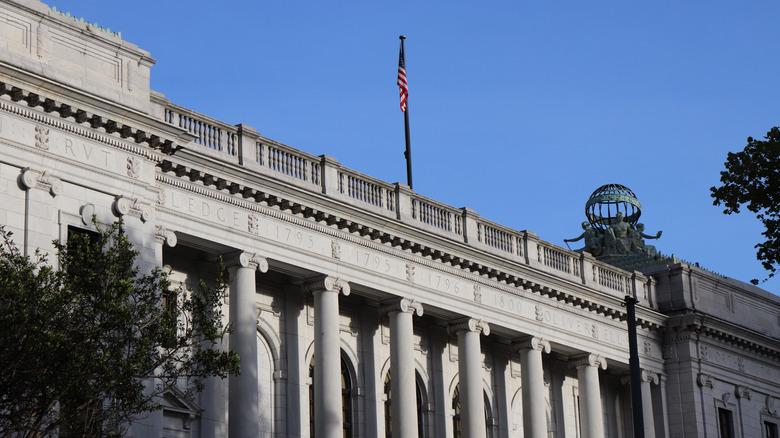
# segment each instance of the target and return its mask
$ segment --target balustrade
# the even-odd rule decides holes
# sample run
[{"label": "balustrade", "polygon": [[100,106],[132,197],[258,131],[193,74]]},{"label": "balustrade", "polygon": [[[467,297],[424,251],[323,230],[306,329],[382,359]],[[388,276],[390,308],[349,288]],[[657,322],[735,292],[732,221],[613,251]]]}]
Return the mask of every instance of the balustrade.
[{"label": "balustrade", "polygon": [[[243,138],[239,127],[226,124],[170,103],[164,110],[164,121],[182,129],[197,137],[192,142],[210,150],[224,153],[225,160],[235,164],[241,142],[254,141],[256,157],[248,156],[248,162],[254,161],[268,175],[284,176],[308,183],[300,186],[327,196],[359,201],[413,227],[423,226],[448,238],[461,241],[469,245],[479,242],[483,249],[498,255],[505,253],[515,261],[526,264],[536,262],[570,279],[579,278],[581,282],[610,295],[622,296],[634,292],[631,274],[598,261],[584,258],[578,253],[553,246],[536,238],[529,240],[529,233],[516,231],[495,223],[481,219],[476,213],[468,209],[458,209],[416,194],[401,184],[390,184],[343,167],[333,158],[324,156],[318,157],[262,137],[250,128],[250,134],[244,131]],[[526,247],[531,254],[537,253],[536,261],[524,254]],[[585,275],[592,267],[592,280]],[[249,149],[243,152],[244,156],[253,152]],[[637,286],[647,290],[647,284]],[[468,225],[469,235],[465,234]]]}]

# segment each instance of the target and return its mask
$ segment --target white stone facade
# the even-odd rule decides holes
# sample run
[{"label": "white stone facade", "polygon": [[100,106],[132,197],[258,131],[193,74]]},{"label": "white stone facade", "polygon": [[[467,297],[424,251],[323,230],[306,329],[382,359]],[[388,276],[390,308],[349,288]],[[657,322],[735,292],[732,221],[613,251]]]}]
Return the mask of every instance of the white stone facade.
[{"label": "white stone facade", "polygon": [[623,298],[636,296],[646,435],[658,437],[718,437],[729,427],[733,437],[772,437],[780,423],[780,299],[760,289],[683,264],[629,273],[544,241],[530,231],[517,231],[483,219],[471,209],[457,209],[412,192],[405,184],[390,184],[343,167],[331,156],[316,157],[263,137],[246,125],[232,126],[175,105],[148,87],[153,60],[148,53],[114,35],[62,15],[33,0],[0,0],[0,222],[12,231],[28,253],[38,248],[51,252],[53,239],[64,238],[69,227],[89,228],[93,213],[102,224],[122,217],[145,266],[169,265],[174,281],[189,283],[214,273],[216,257],[222,256],[232,275],[228,316],[237,330],[222,346],[240,352],[244,373],[226,380],[213,379],[197,400],[184,400],[174,387],[165,399],[166,409],[133,423],[131,434],[138,437],[274,437],[399,437],[627,437],[633,434],[628,372],[628,343]]}]

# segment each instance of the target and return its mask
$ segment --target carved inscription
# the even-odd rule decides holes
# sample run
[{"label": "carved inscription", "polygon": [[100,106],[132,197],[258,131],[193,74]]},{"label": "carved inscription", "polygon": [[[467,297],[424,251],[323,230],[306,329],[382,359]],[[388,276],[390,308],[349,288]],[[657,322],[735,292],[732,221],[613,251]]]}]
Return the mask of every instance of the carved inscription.
[{"label": "carved inscription", "polygon": [[205,219],[214,222],[223,224],[234,228],[244,230],[245,228],[241,225],[248,223],[247,214],[236,209],[217,204],[204,199],[171,191],[168,198],[169,206],[181,212]]}]

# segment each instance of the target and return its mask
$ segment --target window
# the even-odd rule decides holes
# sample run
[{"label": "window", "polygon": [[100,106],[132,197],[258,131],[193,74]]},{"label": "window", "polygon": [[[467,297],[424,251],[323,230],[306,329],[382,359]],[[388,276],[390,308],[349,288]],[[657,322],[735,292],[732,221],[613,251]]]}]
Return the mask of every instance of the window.
[{"label": "window", "polygon": [[[342,399],[343,435],[344,438],[352,438],[353,434],[353,405],[352,401],[353,383],[349,368],[343,356],[341,357],[341,377]],[[309,415],[310,437],[315,438],[315,414],[314,399],[315,401],[314,390],[315,385],[314,376],[314,362],[312,357],[309,371],[309,375],[311,379],[311,384],[309,387]]]},{"label": "window", "polygon": [[778,438],[778,427],[776,423],[765,421],[764,424],[764,438]]},{"label": "window", "polygon": [[[461,417],[460,402],[459,383],[453,392],[452,407],[454,411],[453,420],[453,438],[461,438]],[[490,406],[488,397],[486,393],[484,393],[484,398],[485,410],[484,414],[485,418],[486,437],[492,438],[492,416],[490,410]]]},{"label": "window", "polygon": [[734,438],[733,425],[733,420],[732,411],[724,408],[718,408],[718,416],[719,438]]},{"label": "window", "polygon": [[[418,438],[425,438],[424,419],[424,403],[423,390],[420,382],[420,378],[419,374],[416,374],[416,401]],[[391,392],[391,379],[390,372],[388,372],[385,379],[384,384],[385,403],[384,404],[386,437],[390,438],[392,435],[392,415]]]},{"label": "window", "polygon": [[343,356],[341,361],[342,401],[343,433],[343,438],[350,438],[353,436],[352,427],[353,421],[352,414],[353,416],[352,403],[352,390],[353,386],[351,377],[346,363]]},{"label": "window", "polygon": [[385,379],[384,385],[385,403],[384,401],[385,424],[385,434],[387,438],[392,438],[392,420],[391,397],[391,383],[390,372],[388,372]]}]

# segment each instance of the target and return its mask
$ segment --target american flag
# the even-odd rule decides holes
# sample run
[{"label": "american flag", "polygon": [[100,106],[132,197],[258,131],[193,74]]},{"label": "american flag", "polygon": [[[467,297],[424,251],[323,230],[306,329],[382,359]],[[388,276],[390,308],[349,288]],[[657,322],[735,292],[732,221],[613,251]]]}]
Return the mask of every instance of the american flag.
[{"label": "american flag", "polygon": [[402,40],[399,56],[398,75],[397,84],[400,89],[400,107],[402,112],[406,112],[407,106],[408,88],[406,75],[405,68],[405,63],[403,47],[403,42]]}]

